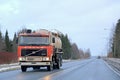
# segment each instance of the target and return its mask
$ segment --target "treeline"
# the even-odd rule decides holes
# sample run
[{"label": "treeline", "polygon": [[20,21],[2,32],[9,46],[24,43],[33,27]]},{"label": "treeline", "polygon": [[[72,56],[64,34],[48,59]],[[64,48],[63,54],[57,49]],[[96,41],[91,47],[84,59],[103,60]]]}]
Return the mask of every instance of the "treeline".
[{"label": "treeline", "polygon": [[109,49],[108,57],[120,58],[120,19],[119,19],[116,25],[116,27],[115,25],[113,29],[112,30],[112,34],[109,42],[109,46],[110,50]]},{"label": "treeline", "polygon": [[[79,49],[76,43],[71,43],[68,37],[68,35],[66,35],[62,34],[61,37],[63,49],[64,55],[63,53],[63,58],[66,59],[77,59],[84,58],[88,58],[92,55],[91,54],[89,49],[85,51],[84,51],[81,49]],[[0,52],[4,52],[3,53],[7,52],[12,53],[16,53],[17,55],[17,46],[16,41],[18,32],[19,33],[23,32],[27,29],[22,29],[18,31],[17,34],[15,32],[14,36],[12,40],[9,38],[9,31],[8,33],[7,29],[4,37],[1,31],[0,32]]]},{"label": "treeline", "polygon": [[16,54],[17,50],[16,39],[16,34],[15,32],[13,40],[10,39],[8,34],[9,34],[7,30],[6,30],[5,34],[2,34],[1,30],[0,33],[0,64],[6,64],[13,63],[17,62],[18,58],[17,60],[17,52]]},{"label": "treeline", "polygon": [[91,55],[90,49],[88,49],[85,51],[84,52],[81,48],[80,50],[77,45],[75,44],[77,43],[71,43],[68,37],[68,35],[62,35],[61,37],[63,49],[64,55],[63,53],[63,58],[66,59],[78,59],[85,58],[89,58]]},{"label": "treeline", "polygon": [[6,29],[5,35],[4,37],[1,31],[0,32],[0,52],[11,52],[16,53],[17,49],[16,40],[16,34],[15,32],[14,37],[12,41],[9,37],[9,34],[7,30]]}]

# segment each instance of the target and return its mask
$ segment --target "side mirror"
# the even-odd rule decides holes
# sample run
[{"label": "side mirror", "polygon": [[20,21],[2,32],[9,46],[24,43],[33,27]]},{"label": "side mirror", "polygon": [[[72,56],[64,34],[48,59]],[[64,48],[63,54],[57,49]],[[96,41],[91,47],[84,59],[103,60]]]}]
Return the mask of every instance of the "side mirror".
[{"label": "side mirror", "polygon": [[55,38],[52,38],[52,43],[55,43]]},{"label": "side mirror", "polygon": [[59,49],[59,52],[63,52],[63,50],[61,49]]}]

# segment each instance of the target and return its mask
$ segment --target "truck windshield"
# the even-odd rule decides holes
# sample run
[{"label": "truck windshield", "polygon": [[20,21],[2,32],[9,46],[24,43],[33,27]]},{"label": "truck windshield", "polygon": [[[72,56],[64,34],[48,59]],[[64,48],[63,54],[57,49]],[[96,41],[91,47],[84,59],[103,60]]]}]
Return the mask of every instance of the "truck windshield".
[{"label": "truck windshield", "polygon": [[35,46],[44,45],[48,45],[49,43],[49,37],[38,37],[24,36],[20,36],[19,39],[19,45],[22,45],[20,46],[24,45],[28,46],[27,45]]}]

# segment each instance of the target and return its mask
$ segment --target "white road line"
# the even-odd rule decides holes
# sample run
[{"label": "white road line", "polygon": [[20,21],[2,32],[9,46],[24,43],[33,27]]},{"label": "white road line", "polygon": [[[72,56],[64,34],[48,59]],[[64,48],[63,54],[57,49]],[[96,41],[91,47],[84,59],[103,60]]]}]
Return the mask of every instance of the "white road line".
[{"label": "white road line", "polygon": [[113,72],[119,76],[120,76],[120,74],[111,67],[108,63],[103,60],[106,65],[107,65],[109,69],[113,71]]},{"label": "white road line", "polygon": [[[67,73],[79,67],[80,66],[73,66],[75,67],[67,68],[69,69],[59,71],[46,76],[39,79],[37,80],[49,80],[51,78],[54,76],[59,74],[63,72],[63,73]],[[49,78],[49,79],[48,79],[48,78]]]},{"label": "white road line", "polygon": [[[71,67],[67,69],[56,72],[45,76],[37,80],[52,80],[50,79],[54,78],[54,76],[55,76],[62,73],[62,72],[65,74],[70,72],[80,67],[82,67],[86,65],[92,61],[88,61],[90,62],[83,63],[80,65],[77,64],[72,67]],[[62,75],[63,75],[64,74],[62,74]]]}]

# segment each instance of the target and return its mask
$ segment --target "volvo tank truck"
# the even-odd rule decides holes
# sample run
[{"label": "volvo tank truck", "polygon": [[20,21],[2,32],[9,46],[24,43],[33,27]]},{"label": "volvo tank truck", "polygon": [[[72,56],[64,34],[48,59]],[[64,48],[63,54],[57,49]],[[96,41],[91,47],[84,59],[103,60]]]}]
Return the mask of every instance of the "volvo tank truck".
[{"label": "volvo tank truck", "polygon": [[32,67],[34,71],[35,68],[36,69],[40,69],[40,67],[47,67],[47,70],[50,71],[56,68],[56,69],[60,69],[60,68],[62,65],[62,53],[63,55],[62,47],[62,43],[60,37],[58,33],[53,32],[43,29],[35,31],[27,30],[25,31],[27,32],[21,33],[18,35],[18,57],[19,63],[21,67],[21,71],[24,72],[28,71],[27,70],[27,68]]}]

